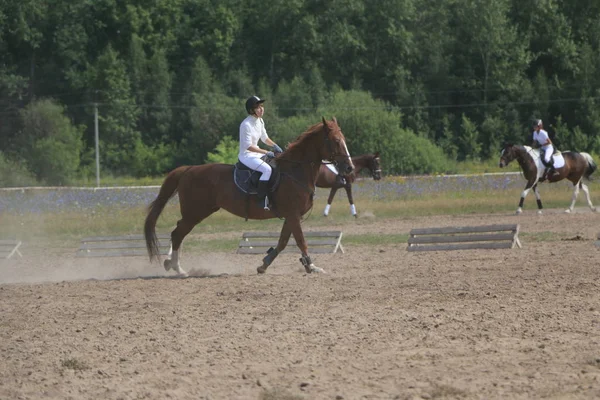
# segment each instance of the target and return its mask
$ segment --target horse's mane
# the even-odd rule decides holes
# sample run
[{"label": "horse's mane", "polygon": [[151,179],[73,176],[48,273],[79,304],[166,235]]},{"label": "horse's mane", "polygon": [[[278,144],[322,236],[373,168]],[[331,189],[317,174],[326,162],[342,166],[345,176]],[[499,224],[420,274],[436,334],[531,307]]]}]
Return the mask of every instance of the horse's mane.
[{"label": "horse's mane", "polygon": [[288,145],[286,151],[292,150],[294,148],[304,141],[308,136],[310,136],[319,130],[323,126],[323,122],[320,122],[308,128],[305,132],[298,136],[298,138],[293,142]]},{"label": "horse's mane", "polygon": [[357,156],[351,156],[352,160],[353,160],[374,159],[380,156],[375,152],[371,153],[362,154]]}]

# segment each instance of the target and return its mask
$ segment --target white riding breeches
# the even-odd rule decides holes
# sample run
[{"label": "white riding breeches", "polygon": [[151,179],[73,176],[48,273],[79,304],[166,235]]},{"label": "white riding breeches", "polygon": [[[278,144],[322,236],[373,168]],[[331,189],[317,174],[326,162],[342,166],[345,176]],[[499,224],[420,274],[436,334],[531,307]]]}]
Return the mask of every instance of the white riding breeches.
[{"label": "white riding breeches", "polygon": [[259,179],[261,181],[269,181],[272,171],[271,166],[260,158],[256,157],[239,157],[239,160],[245,165],[253,170],[261,172],[262,174]]},{"label": "white riding breeches", "polygon": [[551,162],[551,158],[554,152],[553,144],[552,146],[551,144],[542,148],[543,156],[543,158],[546,164],[550,163]]}]

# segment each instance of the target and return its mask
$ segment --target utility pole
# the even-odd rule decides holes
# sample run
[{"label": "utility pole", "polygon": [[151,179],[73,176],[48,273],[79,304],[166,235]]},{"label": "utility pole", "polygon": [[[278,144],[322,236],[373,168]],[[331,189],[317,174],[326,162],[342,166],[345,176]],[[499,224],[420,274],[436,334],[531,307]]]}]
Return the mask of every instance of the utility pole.
[{"label": "utility pole", "polygon": [[95,137],[95,147],[96,169],[96,187],[100,187],[100,173],[99,150],[99,139],[98,116],[98,104],[94,102],[94,115]]}]

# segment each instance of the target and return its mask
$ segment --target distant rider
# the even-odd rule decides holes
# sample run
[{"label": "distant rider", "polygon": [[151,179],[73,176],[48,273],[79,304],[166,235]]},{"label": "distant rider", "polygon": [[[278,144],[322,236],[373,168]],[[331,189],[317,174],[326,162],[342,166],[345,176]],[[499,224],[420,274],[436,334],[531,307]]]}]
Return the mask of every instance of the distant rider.
[{"label": "distant rider", "polygon": [[542,177],[542,181],[551,176],[554,171],[554,161],[552,157],[554,152],[554,148],[552,142],[549,137],[548,133],[543,129],[543,123],[541,119],[538,119],[534,125],[533,138],[533,142],[532,147],[536,148],[541,147],[541,158],[542,162],[546,168]]}]

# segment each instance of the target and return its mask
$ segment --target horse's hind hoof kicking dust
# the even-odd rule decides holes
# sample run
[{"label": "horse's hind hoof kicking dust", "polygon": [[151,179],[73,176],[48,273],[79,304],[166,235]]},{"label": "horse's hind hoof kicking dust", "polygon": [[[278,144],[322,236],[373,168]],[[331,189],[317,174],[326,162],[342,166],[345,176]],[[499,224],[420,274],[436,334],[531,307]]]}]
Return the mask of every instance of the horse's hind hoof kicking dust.
[{"label": "horse's hind hoof kicking dust", "polygon": [[174,263],[173,260],[169,259],[165,259],[163,264],[164,268],[167,272],[171,269],[172,269],[176,272],[179,277],[188,277],[188,273],[181,268],[178,263]]}]

